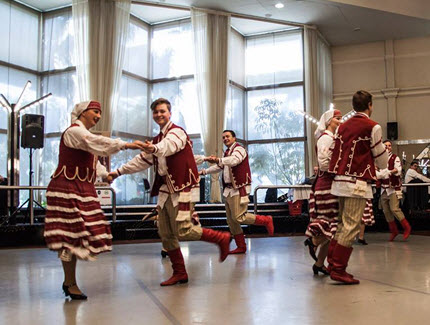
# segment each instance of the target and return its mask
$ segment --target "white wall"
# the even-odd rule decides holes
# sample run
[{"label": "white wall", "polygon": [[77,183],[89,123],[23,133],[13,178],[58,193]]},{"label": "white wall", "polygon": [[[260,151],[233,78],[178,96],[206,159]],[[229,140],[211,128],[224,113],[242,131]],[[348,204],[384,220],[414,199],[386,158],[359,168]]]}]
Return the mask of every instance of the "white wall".
[{"label": "white wall", "polygon": [[[429,37],[398,40],[391,40],[353,45],[332,47],[334,104],[344,113],[352,109],[351,101],[353,93],[360,89],[370,91],[374,96],[374,111],[372,118],[382,126],[385,139],[387,122],[398,122],[399,140],[407,140],[430,139],[430,35]],[[424,145],[394,145],[392,149],[400,155],[403,151],[408,155],[409,162],[413,154],[417,155]]]}]

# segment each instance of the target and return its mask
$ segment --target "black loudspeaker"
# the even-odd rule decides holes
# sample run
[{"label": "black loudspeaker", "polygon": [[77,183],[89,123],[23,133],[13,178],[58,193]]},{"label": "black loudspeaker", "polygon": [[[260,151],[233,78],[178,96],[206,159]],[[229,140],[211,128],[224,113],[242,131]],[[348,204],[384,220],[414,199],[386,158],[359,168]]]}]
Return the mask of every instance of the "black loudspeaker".
[{"label": "black loudspeaker", "polygon": [[396,122],[387,122],[387,138],[390,140],[397,140],[398,138],[398,123]]},{"label": "black loudspeaker", "polygon": [[31,148],[35,149],[39,148],[43,148],[44,142],[44,115],[26,114],[22,116],[22,121],[21,148]]}]

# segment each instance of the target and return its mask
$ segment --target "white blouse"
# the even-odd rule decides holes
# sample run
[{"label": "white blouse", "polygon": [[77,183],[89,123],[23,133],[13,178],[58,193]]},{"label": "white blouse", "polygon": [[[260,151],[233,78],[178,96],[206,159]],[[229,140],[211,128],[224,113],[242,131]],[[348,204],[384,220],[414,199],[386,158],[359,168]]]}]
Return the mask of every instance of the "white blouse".
[{"label": "white blouse", "polygon": [[332,151],[334,148],[334,136],[332,132],[328,130],[326,130],[324,134],[318,139],[317,144],[317,156],[319,168],[322,171],[328,171],[332,155]]},{"label": "white blouse", "polygon": [[[125,149],[126,142],[120,139],[114,139],[99,135],[95,135],[88,130],[80,120],[76,120],[75,124],[78,124],[78,127],[71,127],[64,132],[63,139],[66,146],[70,148],[83,150],[91,153],[97,156],[109,156],[116,153],[121,150]],[[103,178],[107,176],[108,174],[104,166],[98,162],[97,165],[97,175]]]}]

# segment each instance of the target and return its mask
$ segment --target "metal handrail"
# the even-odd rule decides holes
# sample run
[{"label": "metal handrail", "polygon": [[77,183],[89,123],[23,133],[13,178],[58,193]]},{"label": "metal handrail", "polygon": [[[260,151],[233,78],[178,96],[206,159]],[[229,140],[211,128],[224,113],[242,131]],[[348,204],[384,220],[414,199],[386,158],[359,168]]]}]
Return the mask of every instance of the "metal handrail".
[{"label": "metal handrail", "polygon": [[[34,212],[33,201],[34,203],[33,194],[34,190],[45,190],[48,188],[45,186],[12,186],[0,185],[0,190],[29,190],[29,195],[30,217],[30,224],[33,225],[34,223]],[[116,194],[115,190],[111,187],[105,186],[95,186],[96,191],[97,190],[107,190],[111,191],[112,195],[111,201],[112,203],[112,222],[116,222]]]},{"label": "metal handrail", "polygon": [[[309,189],[313,186],[309,185],[258,185],[254,190],[254,214],[257,214],[257,203],[258,205],[257,198],[257,191],[261,189],[267,189],[274,188],[279,189],[277,188],[284,189],[305,188],[309,188]],[[401,185],[401,187],[426,186],[430,186],[430,183],[406,183]],[[373,187],[377,186],[375,185],[377,184],[372,184]]]},{"label": "metal handrail", "polygon": [[257,191],[261,189],[269,189],[273,188],[280,189],[285,189],[304,188],[311,188],[311,185],[258,185],[254,190],[254,214],[257,214],[257,203],[258,205],[257,198]]}]

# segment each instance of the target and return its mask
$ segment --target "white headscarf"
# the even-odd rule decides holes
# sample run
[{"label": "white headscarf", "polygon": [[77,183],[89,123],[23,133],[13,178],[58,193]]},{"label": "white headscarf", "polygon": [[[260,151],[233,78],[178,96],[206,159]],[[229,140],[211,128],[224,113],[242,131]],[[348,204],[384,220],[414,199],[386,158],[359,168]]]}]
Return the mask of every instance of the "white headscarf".
[{"label": "white headscarf", "polygon": [[102,109],[101,108],[100,103],[96,101],[83,101],[85,102],[81,102],[75,105],[73,110],[71,114],[71,122],[74,123],[84,111],[90,108]]},{"label": "white headscarf", "polygon": [[335,116],[341,116],[341,112],[339,110],[335,109],[336,110],[330,110],[323,113],[320,119],[316,130],[314,134],[316,139],[320,139],[318,138],[323,134],[330,123],[332,118]]}]

